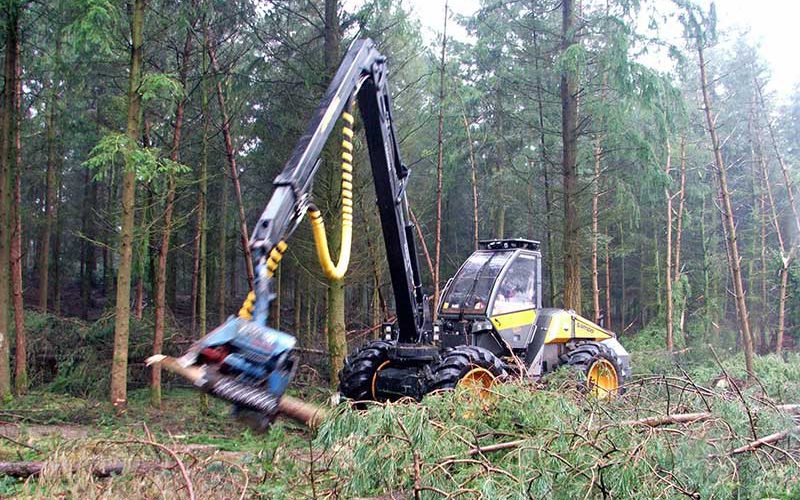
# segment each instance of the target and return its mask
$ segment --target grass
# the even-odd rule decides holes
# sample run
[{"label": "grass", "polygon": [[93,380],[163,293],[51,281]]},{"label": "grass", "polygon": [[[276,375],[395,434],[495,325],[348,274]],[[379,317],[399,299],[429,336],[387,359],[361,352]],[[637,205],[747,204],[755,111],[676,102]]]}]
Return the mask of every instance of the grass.
[{"label": "grass", "polygon": [[[445,393],[429,396],[420,404],[405,402],[372,405],[364,411],[340,404],[315,434],[282,419],[262,435],[231,419],[226,405],[182,386],[166,388],[163,409],[151,409],[147,389],[132,389],[127,412],[119,417],[87,379],[71,385],[92,390],[55,392],[62,386],[43,383],[45,389],[14,400],[0,408],[5,435],[13,430],[12,440],[0,440],[0,460],[43,460],[47,466],[39,478],[23,481],[0,477],[0,497],[37,498],[63,496],[70,498],[186,498],[190,483],[196,498],[349,498],[361,497],[478,498],[800,498],[800,451],[795,430],[779,440],[743,453],[730,453],[760,437],[796,427],[791,415],[775,410],[775,403],[800,403],[800,354],[756,358],[757,381],[743,384],[739,391],[713,385],[723,372],[735,379],[745,379],[743,356],[720,350],[721,366],[709,349],[696,346],[674,359],[644,343],[634,354],[635,377],[623,399],[607,402],[586,398],[576,389],[571,373],[562,370],[535,384],[518,382],[499,386],[490,401],[479,401],[463,393]],[[651,427],[629,423],[648,417],[707,411],[710,416],[694,423]],[[97,479],[90,472],[93,463],[123,462],[128,471],[112,478]],[[323,389],[309,387],[300,396],[323,402],[329,394]],[[162,464],[158,470],[136,473],[141,464]]]}]

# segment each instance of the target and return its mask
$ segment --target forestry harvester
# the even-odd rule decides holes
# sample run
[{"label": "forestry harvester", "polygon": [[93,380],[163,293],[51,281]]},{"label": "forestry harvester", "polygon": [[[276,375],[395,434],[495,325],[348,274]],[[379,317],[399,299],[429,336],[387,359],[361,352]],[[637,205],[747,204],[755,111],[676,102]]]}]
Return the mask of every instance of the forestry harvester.
[{"label": "forestry harvester", "polygon": [[[487,386],[512,376],[536,378],[565,364],[575,368],[585,389],[601,398],[617,396],[630,373],[629,356],[613,333],[569,310],[541,307],[541,255],[538,242],[519,239],[483,241],[444,288],[435,322],[427,296],[423,292],[406,193],[409,171],[402,162],[393,122],[386,61],[369,38],[353,42],[306,130],[281,173],[275,178],[273,194],[253,231],[250,242],[256,272],[255,287],[239,313],[192,346],[187,353],[173,362],[173,369],[190,378],[200,387],[242,409],[256,412],[268,420],[285,409],[287,398],[282,398],[295,370],[294,336],[267,326],[273,276],[287,248],[287,240],[304,217],[309,216],[320,261],[327,277],[341,280],[349,263],[353,218],[353,105],[356,100],[362,118],[395,303],[396,320],[383,326],[382,339],[366,343],[349,354],[340,373],[340,393],[353,400],[392,400],[407,396],[418,400],[431,391],[466,386]],[[341,245],[338,263],[332,263],[320,212],[312,202],[312,184],[319,167],[321,153],[340,116],[342,120],[341,189],[342,202]]]}]

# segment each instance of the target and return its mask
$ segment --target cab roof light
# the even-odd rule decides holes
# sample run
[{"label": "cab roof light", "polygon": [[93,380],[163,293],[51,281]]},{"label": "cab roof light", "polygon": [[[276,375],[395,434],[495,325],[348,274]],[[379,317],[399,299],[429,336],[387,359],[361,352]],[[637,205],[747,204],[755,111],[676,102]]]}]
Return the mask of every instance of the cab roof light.
[{"label": "cab roof light", "polygon": [[483,240],[479,241],[479,248],[485,250],[523,249],[537,251],[540,249],[540,241],[521,239],[496,239],[494,240]]}]

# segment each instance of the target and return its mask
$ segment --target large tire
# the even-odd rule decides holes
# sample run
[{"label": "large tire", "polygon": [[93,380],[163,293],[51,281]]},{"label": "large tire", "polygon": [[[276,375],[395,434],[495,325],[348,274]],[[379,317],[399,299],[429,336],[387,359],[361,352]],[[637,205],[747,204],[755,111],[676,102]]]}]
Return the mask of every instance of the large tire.
[{"label": "large tire", "polygon": [[433,367],[433,375],[425,393],[441,390],[454,390],[464,376],[477,368],[483,369],[491,373],[495,380],[501,380],[507,377],[505,365],[500,359],[487,349],[475,346],[462,345],[448,350],[444,354],[440,362]]},{"label": "large tire", "polygon": [[[621,395],[624,391],[624,380],[623,370],[619,358],[613,349],[601,343],[589,341],[580,344],[564,355],[566,364],[577,373],[579,381],[579,388],[583,393],[593,394],[602,399],[612,399]],[[616,388],[606,389],[594,383],[592,375],[594,369],[615,380]],[[613,368],[613,375],[608,373],[609,368]]]},{"label": "large tire", "polygon": [[388,360],[388,351],[396,345],[393,341],[377,340],[365,344],[354,351],[345,359],[344,365],[339,374],[339,391],[344,397],[358,401],[373,400],[372,385],[375,374],[384,362]]}]

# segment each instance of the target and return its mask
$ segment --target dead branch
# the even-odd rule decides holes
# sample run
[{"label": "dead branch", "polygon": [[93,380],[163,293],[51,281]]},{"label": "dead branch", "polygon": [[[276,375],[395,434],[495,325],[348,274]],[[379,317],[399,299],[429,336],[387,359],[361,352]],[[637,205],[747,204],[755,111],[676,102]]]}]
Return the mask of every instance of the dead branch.
[{"label": "dead branch", "polygon": [[793,432],[800,430],[800,426],[778,432],[769,435],[753,441],[745,445],[735,449],[729,452],[729,455],[734,455],[756,450],[762,446],[771,444],[781,440]]},{"label": "dead branch", "polygon": [[[474,456],[480,454],[517,448],[529,440],[523,439],[513,441],[491,444],[493,445],[479,446],[469,449],[467,453],[468,456]],[[442,462],[452,461],[457,459],[459,455],[452,455],[443,458]]]},{"label": "dead branch", "polygon": [[706,420],[712,417],[711,412],[699,412],[695,413],[673,414],[669,415],[643,418],[638,420],[634,420],[624,421],[613,425],[618,426],[640,426],[657,427],[665,425],[678,424],[688,424]]}]

